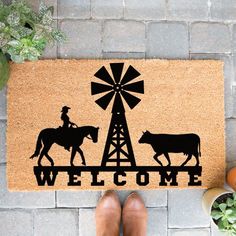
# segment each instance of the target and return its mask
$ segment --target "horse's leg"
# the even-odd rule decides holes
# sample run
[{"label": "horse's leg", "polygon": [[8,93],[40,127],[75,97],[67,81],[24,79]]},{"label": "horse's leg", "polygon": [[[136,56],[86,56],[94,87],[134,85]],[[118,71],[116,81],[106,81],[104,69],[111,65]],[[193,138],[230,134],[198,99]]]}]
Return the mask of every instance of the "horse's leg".
[{"label": "horse's leg", "polygon": [[45,153],[45,155],[50,162],[52,167],[53,165],[54,167],[54,162],[52,158],[50,157],[48,153]]},{"label": "horse's leg", "polygon": [[[52,158],[49,156],[48,152],[50,149],[52,145],[53,144],[46,144],[48,145],[44,145],[44,147],[40,155],[39,160],[41,166],[41,161],[43,156],[45,155],[51,164],[51,166],[54,166],[54,162]],[[40,158],[41,156],[41,160]]]},{"label": "horse's leg", "polygon": [[77,149],[77,150],[80,154],[82,159],[82,165],[86,165],[85,159],[83,153],[83,152],[80,148],[79,146]]},{"label": "horse's leg", "polygon": [[42,166],[41,163],[41,161],[44,155],[44,151],[43,153],[44,149],[43,149],[40,154],[38,161],[38,166]]},{"label": "horse's leg", "polygon": [[181,166],[185,166],[186,163],[187,165],[187,162],[191,159],[192,155],[193,154],[188,154],[188,156],[184,163],[183,162]]},{"label": "horse's leg", "polygon": [[73,161],[76,154],[76,149],[73,145],[71,154],[71,158],[70,162],[71,166],[74,166]]},{"label": "horse's leg", "polygon": [[42,166],[41,161],[43,157],[45,154],[45,147],[44,147],[41,152],[38,160],[38,166]]}]

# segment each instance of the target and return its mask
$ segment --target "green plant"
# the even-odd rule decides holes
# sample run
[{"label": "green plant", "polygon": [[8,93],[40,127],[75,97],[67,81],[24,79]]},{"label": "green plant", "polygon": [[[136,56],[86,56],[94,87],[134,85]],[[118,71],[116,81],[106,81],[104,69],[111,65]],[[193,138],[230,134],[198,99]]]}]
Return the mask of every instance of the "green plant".
[{"label": "green plant", "polygon": [[8,62],[6,58],[0,50],[0,90],[2,89],[7,82],[9,77],[9,66]]},{"label": "green plant", "polygon": [[[231,197],[228,196],[224,198],[226,199],[216,199],[216,200],[213,204],[211,212],[211,215],[218,227],[220,231],[226,232],[229,234],[227,235],[236,236],[236,193],[232,193],[234,194],[229,194],[233,196]],[[223,198],[224,196],[220,197]]]},{"label": "green plant", "polygon": [[2,89],[6,82],[8,78],[9,74],[9,68],[6,62],[6,57],[17,63],[21,63],[27,60],[34,61],[38,59],[42,54],[47,44],[52,45],[56,42],[63,42],[65,39],[65,35],[59,30],[53,27],[53,6],[48,7],[42,2],[40,3],[39,10],[37,13],[33,11],[29,5],[23,0],[15,0],[9,5],[4,5],[2,0],[0,0],[0,70],[0,89]]},{"label": "green plant", "polygon": [[64,34],[58,30],[53,27],[53,20],[52,16],[53,12],[53,7],[48,7],[42,2],[40,3],[39,12],[37,13],[32,10],[27,4],[24,0],[18,0],[13,1],[11,5],[4,5],[1,0],[0,1],[0,48],[4,54],[9,54],[12,61],[19,63],[23,62],[25,60],[37,60],[42,54],[45,48],[47,43],[54,43],[55,41],[62,42],[65,38]]}]

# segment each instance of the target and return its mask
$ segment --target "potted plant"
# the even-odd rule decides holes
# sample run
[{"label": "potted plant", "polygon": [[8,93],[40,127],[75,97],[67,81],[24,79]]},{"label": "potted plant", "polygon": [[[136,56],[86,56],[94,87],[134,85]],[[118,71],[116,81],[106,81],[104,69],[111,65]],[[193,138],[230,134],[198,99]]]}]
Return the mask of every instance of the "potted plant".
[{"label": "potted plant", "polygon": [[227,232],[228,235],[232,236],[236,236],[236,193],[231,192],[226,190],[222,188],[213,188],[206,191],[203,196],[203,201],[202,201],[205,212],[211,216],[212,220],[219,230],[223,232]]},{"label": "potted plant", "polygon": [[0,90],[3,88],[7,81],[9,76],[9,66],[7,61],[11,60],[17,63],[21,63],[27,60],[32,61],[38,60],[38,59],[42,54],[46,46],[55,42],[61,42],[65,40],[65,35],[59,30],[53,27],[53,20],[52,16],[53,12],[53,6],[48,7],[42,2],[40,3],[39,10],[37,13],[33,11],[29,5],[23,0],[14,0],[10,5],[4,5],[2,1],[0,0]]}]

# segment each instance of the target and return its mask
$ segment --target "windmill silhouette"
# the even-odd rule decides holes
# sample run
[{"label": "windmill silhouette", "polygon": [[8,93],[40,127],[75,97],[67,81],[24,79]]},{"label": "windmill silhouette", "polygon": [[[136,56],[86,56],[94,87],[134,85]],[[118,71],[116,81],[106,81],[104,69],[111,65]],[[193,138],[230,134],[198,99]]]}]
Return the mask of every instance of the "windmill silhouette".
[{"label": "windmill silhouette", "polygon": [[130,138],[129,132],[125,115],[125,109],[123,103],[123,99],[127,104],[132,109],[142,100],[128,92],[140,93],[143,94],[144,92],[144,84],[143,80],[135,82],[129,83],[132,81],[140,75],[140,74],[135,68],[130,65],[122,78],[124,63],[110,63],[110,67],[112,72],[112,77],[109,73],[105,67],[103,66],[93,75],[105,83],[91,82],[91,92],[93,96],[98,94],[108,92],[102,96],[95,101],[100,107],[106,110],[109,104],[114,96],[114,102],[112,108],[112,116],[110,124],[106,142],[103,155],[101,166],[105,166],[109,162],[114,162],[117,166],[121,166],[121,162],[130,163],[131,166],[136,166],[134,155]]}]

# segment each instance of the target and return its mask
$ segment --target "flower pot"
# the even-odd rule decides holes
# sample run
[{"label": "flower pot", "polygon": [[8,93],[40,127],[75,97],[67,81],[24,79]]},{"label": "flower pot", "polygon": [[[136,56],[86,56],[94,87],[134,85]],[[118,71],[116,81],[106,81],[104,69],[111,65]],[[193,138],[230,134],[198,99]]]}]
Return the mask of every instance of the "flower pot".
[{"label": "flower pot", "polygon": [[234,167],[230,169],[227,173],[227,175],[226,180],[228,185],[235,191],[236,191],[236,167]]},{"label": "flower pot", "polygon": [[212,206],[215,200],[220,197],[224,195],[225,194],[232,193],[232,192],[227,190],[223,188],[212,188],[208,190],[203,194],[202,201],[202,205],[205,212],[206,212],[210,217],[211,213]]},{"label": "flower pot", "polygon": [[0,49],[0,90],[5,86],[9,78],[9,66],[8,61],[6,57],[1,51]]}]

